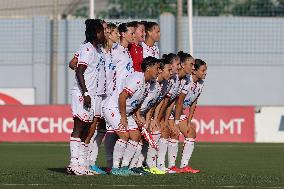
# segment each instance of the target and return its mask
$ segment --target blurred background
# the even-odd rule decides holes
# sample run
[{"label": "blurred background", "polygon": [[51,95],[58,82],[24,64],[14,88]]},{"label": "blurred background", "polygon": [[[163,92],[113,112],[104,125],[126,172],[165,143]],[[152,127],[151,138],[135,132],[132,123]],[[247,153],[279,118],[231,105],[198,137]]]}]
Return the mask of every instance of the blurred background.
[{"label": "blurred background", "polygon": [[[284,105],[284,0],[140,0],[0,0],[0,93],[16,98],[22,104],[70,104],[70,90],[73,85],[74,72],[68,68],[68,63],[84,38],[84,20],[90,17],[99,18],[118,23],[133,20],[153,20],[158,22],[161,28],[161,39],[158,45],[162,54],[180,50],[191,52],[194,57],[204,59],[208,65],[208,72],[206,80],[206,85],[199,101],[200,105],[234,105],[273,106]],[[1,99],[0,104],[7,104],[12,101]],[[192,20],[188,19],[192,16]]]}]

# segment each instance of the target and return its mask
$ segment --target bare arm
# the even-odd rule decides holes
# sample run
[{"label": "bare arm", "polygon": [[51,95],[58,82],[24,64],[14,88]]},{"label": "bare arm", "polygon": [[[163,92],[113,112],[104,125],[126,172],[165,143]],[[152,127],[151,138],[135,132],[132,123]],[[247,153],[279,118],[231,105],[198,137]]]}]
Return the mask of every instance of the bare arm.
[{"label": "bare arm", "polygon": [[129,94],[125,91],[123,90],[119,95],[119,100],[118,98],[119,104],[119,109],[121,117],[120,123],[126,127],[127,129],[128,121],[127,123],[126,107],[126,99],[128,98]]},{"label": "bare arm", "polygon": [[190,107],[190,110],[188,118],[188,123],[189,125],[193,117],[197,103],[197,101],[198,97],[192,104]]},{"label": "bare arm", "polygon": [[170,99],[169,97],[165,97],[163,101],[163,103],[158,113],[157,121],[160,122],[162,119],[165,111],[169,105]]},{"label": "bare arm", "polygon": [[84,98],[84,105],[86,108],[90,108],[91,106],[91,99],[89,95],[85,96],[84,95],[85,92],[89,92],[88,91],[85,84],[84,73],[87,67],[88,66],[82,65],[80,64],[76,70],[76,76],[78,80],[78,82],[83,94],[82,94]]},{"label": "bare arm", "polygon": [[175,120],[180,120],[181,115],[183,110],[183,103],[186,96],[184,93],[181,93],[177,98],[175,112]]},{"label": "bare arm", "polygon": [[71,61],[69,63],[69,68],[73,69],[71,70],[76,70],[78,61],[78,58],[77,57],[73,57]]}]

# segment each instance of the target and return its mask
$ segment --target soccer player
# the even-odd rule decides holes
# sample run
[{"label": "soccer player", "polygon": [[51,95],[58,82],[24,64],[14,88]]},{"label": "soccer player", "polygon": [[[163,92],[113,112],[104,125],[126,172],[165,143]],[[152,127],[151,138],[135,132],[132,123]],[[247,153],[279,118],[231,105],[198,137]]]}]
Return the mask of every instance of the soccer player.
[{"label": "soccer player", "polygon": [[158,58],[160,57],[159,48],[154,44],[160,40],[160,30],[159,25],[155,22],[143,22],[145,23],[145,27],[146,35],[145,42],[142,42],[143,52],[143,58],[150,56]]},{"label": "soccer player", "polygon": [[[200,59],[195,59],[194,69],[191,75],[185,78],[186,82],[177,100],[175,111],[175,123],[179,130],[185,137],[183,148],[181,163],[180,168],[181,168],[180,172],[185,173],[197,173],[201,170],[196,170],[187,165],[191,157],[194,147],[196,135],[196,128],[191,121],[193,117],[197,102],[198,99],[202,91],[204,84],[204,80],[206,76],[207,68],[206,63]],[[189,115],[183,114],[183,110],[188,109],[186,108],[190,108]],[[172,119],[170,125],[174,125],[174,121]]]},{"label": "soccer player", "polygon": [[[158,76],[157,80],[151,80],[150,85],[147,96],[141,105],[141,106],[139,110],[139,114],[143,117],[139,119],[141,119],[145,120],[145,122],[146,128],[150,130],[150,123],[152,118],[153,112],[155,108],[157,103],[168,93],[168,89],[167,88],[168,82],[171,76],[171,72],[172,68],[171,66],[171,62],[163,59],[161,60],[160,61],[160,67]],[[143,171],[142,164],[145,158],[143,154],[141,153],[142,147],[142,143],[140,142],[138,146],[138,148],[131,162],[131,166],[129,167],[134,167],[134,170],[139,170]],[[151,167],[150,172],[154,174],[162,174],[165,172],[162,172],[155,167]]]},{"label": "soccer player", "polygon": [[141,134],[138,128],[137,122],[143,122],[143,120],[139,120],[132,115],[146,97],[148,85],[148,82],[153,79],[156,79],[158,75],[159,61],[153,57],[149,57],[144,59],[141,66],[143,72],[135,72],[128,76],[124,81],[121,86],[116,89],[113,94],[104,101],[102,109],[104,117],[109,126],[107,129],[110,130],[114,130],[118,134],[119,138],[116,142],[114,147],[113,158],[113,167],[111,173],[115,175],[124,175],[135,174],[128,167],[131,160],[137,149],[137,146],[141,138]]},{"label": "soccer player", "polygon": [[150,169],[163,171],[164,173],[166,170],[161,168],[164,168],[160,166],[158,166],[157,157],[157,156],[164,148],[163,143],[162,145],[162,149],[160,149],[160,145],[161,135],[162,137],[164,136],[160,134],[165,134],[165,127],[163,127],[163,119],[165,115],[165,113],[164,113],[168,106],[171,98],[174,98],[177,92],[175,91],[177,90],[179,86],[179,82],[178,77],[177,75],[180,68],[180,60],[178,56],[175,54],[171,53],[169,54],[165,54],[164,53],[163,58],[166,62],[170,62],[172,69],[172,74],[170,80],[167,85],[167,93],[160,97],[160,101],[159,103],[155,108],[154,118],[151,124],[152,135],[154,139],[158,142],[159,146],[159,151],[157,151],[151,147],[149,145],[149,148],[147,154],[147,164]]},{"label": "soccer player", "polygon": [[76,67],[76,75],[73,88],[71,93],[72,97],[71,105],[74,122],[74,126],[73,131],[70,138],[70,154],[71,152],[70,164],[67,169],[68,173],[73,173],[77,175],[89,175],[93,174],[86,168],[86,162],[88,146],[85,141],[87,135],[94,116],[94,99],[96,95],[96,90],[97,86],[96,79],[98,76],[98,72],[96,68],[100,63],[99,54],[99,44],[103,43],[105,39],[104,34],[104,30],[102,25],[99,21],[95,20],[86,20],[86,32],[85,30],[86,39],[85,44],[82,45],[78,58],[78,62]]},{"label": "soccer player", "polygon": [[133,66],[133,62],[128,50],[128,46],[129,44],[134,42],[135,34],[135,25],[132,25],[134,24],[130,22],[128,23],[123,23],[118,26],[118,28],[120,35],[120,43],[116,45],[113,49],[112,53],[113,59],[113,63],[115,64],[116,68],[115,70],[116,74],[116,87],[119,87],[127,76],[134,72]]},{"label": "soccer player", "polygon": [[134,42],[129,44],[128,48],[132,59],[133,61],[134,71],[138,71],[141,72],[141,65],[143,58],[143,48],[141,44],[141,43],[145,41],[145,35],[146,35],[145,31],[145,27],[143,23],[141,22],[134,21],[132,22],[135,27],[135,35]]},{"label": "soccer player", "polygon": [[169,124],[169,120],[173,109],[174,109],[175,102],[177,97],[180,92],[181,88],[185,85],[185,81],[186,77],[192,73],[192,71],[194,64],[194,58],[189,54],[181,51],[177,53],[179,57],[181,62],[181,69],[179,69],[177,80],[179,84],[179,86],[174,89],[171,97],[170,97],[164,120],[162,135],[162,139],[161,139],[159,144],[163,147],[163,151],[158,152],[158,167],[161,169],[166,169],[165,166],[165,156],[168,149],[168,156],[169,168],[168,172],[171,173],[179,173],[180,171],[179,169],[175,167],[175,163],[177,155],[178,148],[179,132],[178,128],[173,125]]}]

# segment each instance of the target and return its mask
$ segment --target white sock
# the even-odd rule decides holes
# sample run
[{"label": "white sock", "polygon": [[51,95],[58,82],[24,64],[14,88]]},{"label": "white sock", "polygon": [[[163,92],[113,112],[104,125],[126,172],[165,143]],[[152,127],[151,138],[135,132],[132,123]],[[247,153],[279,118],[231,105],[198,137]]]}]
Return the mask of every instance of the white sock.
[{"label": "white sock", "polygon": [[123,139],[118,139],[115,144],[113,154],[113,168],[119,168],[120,162],[125,151],[126,147],[127,141],[121,140]]},{"label": "white sock", "polygon": [[178,143],[179,141],[175,139],[170,139],[168,145],[168,167],[170,168],[174,166],[175,166],[176,158],[177,158],[178,148]]},{"label": "white sock", "polygon": [[192,153],[194,149],[195,139],[191,138],[185,138],[184,143],[181,162],[180,168],[182,168],[188,166],[188,163],[191,157]]},{"label": "white sock", "polygon": [[78,138],[70,137],[70,166],[77,166],[78,164],[79,151],[81,140],[82,139]]},{"label": "white sock", "polygon": [[159,145],[159,149],[157,153],[157,168],[160,168],[158,169],[164,170],[165,168],[165,158],[167,151],[168,143],[168,139],[162,138],[160,138],[158,145]]},{"label": "white sock", "polygon": [[88,148],[88,144],[86,144],[83,142],[81,142],[79,150],[79,154],[78,163],[80,166],[87,166],[87,162]]},{"label": "white sock", "polygon": [[98,155],[98,149],[101,144],[103,139],[105,135],[105,132],[100,130],[97,130],[93,137],[92,137],[91,141],[89,145],[89,150],[88,154],[90,155],[88,155],[89,163],[90,165],[94,165],[96,164],[96,160]]},{"label": "white sock", "polygon": [[114,147],[116,143],[117,139],[118,141],[118,136],[117,134],[113,132],[114,133],[108,133],[106,134],[104,143],[105,149],[105,154],[107,162],[107,166],[108,168],[112,168],[113,164],[113,155]]},{"label": "white sock", "polygon": [[[139,142],[137,146],[137,148],[135,153],[132,159],[130,164],[130,168],[137,167],[138,167],[137,164],[141,155],[142,155],[141,150],[142,152],[142,147],[143,143],[141,142]],[[141,165],[140,168],[142,165],[141,163]]]},{"label": "white sock", "polygon": [[128,166],[129,166],[130,161],[133,157],[137,149],[138,143],[138,142],[132,140],[128,140],[127,146],[124,153],[122,162],[121,167]]},{"label": "white sock", "polygon": [[[156,149],[152,148],[149,144],[149,148],[147,154],[147,159],[146,161],[149,168],[156,167],[157,152]],[[160,138],[160,132],[158,131],[154,131],[156,132],[152,132],[152,137],[155,142],[158,143],[158,142]]]}]

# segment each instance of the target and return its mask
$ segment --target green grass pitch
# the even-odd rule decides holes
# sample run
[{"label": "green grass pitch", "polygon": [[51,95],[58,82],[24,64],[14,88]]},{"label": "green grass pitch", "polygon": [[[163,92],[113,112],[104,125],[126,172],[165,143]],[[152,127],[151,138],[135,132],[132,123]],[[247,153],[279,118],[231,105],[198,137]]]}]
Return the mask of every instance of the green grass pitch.
[{"label": "green grass pitch", "polygon": [[[196,143],[195,150],[191,162],[191,167],[203,170],[198,174],[172,174],[164,175],[132,176],[126,177],[95,175],[97,176],[74,176],[65,174],[65,167],[68,163],[69,155],[69,147],[67,143],[0,143],[0,188],[116,188],[114,187],[123,188],[284,188],[284,144],[251,144],[229,143]],[[105,166],[103,146],[98,159],[98,165]],[[180,153],[177,164],[179,166]]]}]

